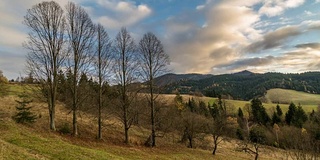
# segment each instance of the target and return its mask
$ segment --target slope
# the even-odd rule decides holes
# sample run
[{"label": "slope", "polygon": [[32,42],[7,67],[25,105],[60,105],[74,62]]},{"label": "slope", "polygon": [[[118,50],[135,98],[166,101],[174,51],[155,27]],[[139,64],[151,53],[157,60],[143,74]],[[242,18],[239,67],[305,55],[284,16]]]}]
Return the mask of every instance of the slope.
[{"label": "slope", "polygon": [[307,105],[311,105],[316,106],[320,104],[320,95],[318,94],[312,94],[299,91],[297,91],[285,89],[275,88],[277,89],[272,89],[268,90],[266,95],[265,96],[266,99],[271,102],[276,103],[288,104],[291,102],[298,104],[300,103],[302,106]]}]

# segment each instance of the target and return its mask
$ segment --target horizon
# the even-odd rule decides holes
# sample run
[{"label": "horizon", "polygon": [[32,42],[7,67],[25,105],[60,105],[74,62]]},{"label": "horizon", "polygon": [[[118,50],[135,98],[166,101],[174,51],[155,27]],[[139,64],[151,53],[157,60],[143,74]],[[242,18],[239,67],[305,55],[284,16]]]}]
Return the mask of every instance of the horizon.
[{"label": "horizon", "polygon": [[[166,51],[170,57],[172,63],[167,67],[177,74],[189,74],[193,73],[218,75],[225,74],[231,74],[247,70],[254,73],[266,73],[270,72],[283,73],[298,73],[320,71],[320,64],[317,60],[320,56],[320,12],[317,8],[320,4],[320,0],[282,0],[278,1],[254,0],[245,1],[231,0],[188,0],[184,1],[174,0],[161,1],[149,0],[71,0],[85,8],[94,23],[102,23],[112,39],[122,26],[127,27],[137,44],[144,33],[149,31],[155,33],[163,43]],[[2,0],[0,4],[0,12],[2,21],[0,23],[0,36],[4,38],[0,39],[0,68],[8,79],[15,79],[21,75],[25,76],[24,67],[27,50],[22,47],[22,43],[26,41],[26,37],[28,33],[26,26],[22,24],[23,18],[29,8],[43,1],[39,0],[19,1]],[[62,0],[56,0],[64,10],[66,1]]]}]

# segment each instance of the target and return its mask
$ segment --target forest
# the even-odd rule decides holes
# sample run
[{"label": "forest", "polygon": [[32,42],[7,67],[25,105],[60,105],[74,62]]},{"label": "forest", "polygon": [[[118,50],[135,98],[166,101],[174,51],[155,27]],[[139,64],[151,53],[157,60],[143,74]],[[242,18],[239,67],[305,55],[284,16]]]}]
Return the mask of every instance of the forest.
[{"label": "forest", "polygon": [[173,81],[172,83],[168,83],[162,82],[162,78],[163,80],[167,76],[159,77],[155,80],[164,83],[161,85],[166,85],[164,93],[174,93],[174,91],[178,91],[184,94],[192,94],[198,92],[206,96],[213,97],[217,97],[217,95],[224,95],[240,100],[249,100],[253,98],[258,97],[264,96],[269,89],[276,88],[288,89],[293,90],[307,92],[305,93],[320,94],[320,72],[314,72],[296,73],[294,74],[290,73],[286,74],[280,73],[269,73],[259,74],[250,72],[246,72],[246,75],[240,72],[233,74],[213,75],[196,80],[192,79],[185,79],[183,78],[177,81]]}]

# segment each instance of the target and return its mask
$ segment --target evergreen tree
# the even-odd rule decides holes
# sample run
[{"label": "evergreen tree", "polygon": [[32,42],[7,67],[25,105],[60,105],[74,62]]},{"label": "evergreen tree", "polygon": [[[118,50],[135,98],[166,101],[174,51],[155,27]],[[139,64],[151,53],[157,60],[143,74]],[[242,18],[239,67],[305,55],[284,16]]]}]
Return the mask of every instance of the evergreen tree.
[{"label": "evergreen tree", "polygon": [[282,110],[279,105],[278,103],[276,107],[276,112],[279,117],[281,117],[283,114]]},{"label": "evergreen tree", "polygon": [[295,113],[297,109],[294,103],[291,102],[289,106],[289,108],[285,116],[285,120],[288,125],[291,125],[294,120],[295,116]]},{"label": "evergreen tree", "polygon": [[203,115],[207,117],[209,116],[209,111],[208,113],[207,107],[205,103],[206,102],[200,101],[199,102],[199,109],[198,113],[201,115]]},{"label": "evergreen tree", "polygon": [[298,127],[302,128],[303,124],[308,120],[308,117],[304,110],[303,110],[301,105],[299,103],[299,105],[294,115],[295,119],[294,117],[294,121],[293,124],[297,127]]},{"label": "evergreen tree", "polygon": [[251,102],[251,106],[252,118],[254,122],[259,123],[265,125],[269,122],[270,122],[270,118],[267,113],[260,100],[256,98],[254,98]]},{"label": "evergreen tree", "polygon": [[242,119],[244,117],[242,109],[239,107],[238,112],[238,117]]},{"label": "evergreen tree", "polygon": [[34,123],[36,119],[36,115],[35,115],[29,110],[33,107],[28,107],[32,100],[29,100],[29,99],[26,94],[21,94],[23,95],[19,95],[19,98],[22,100],[17,100],[15,101],[19,104],[16,106],[16,110],[19,111],[13,117],[13,118],[17,123],[21,123],[25,124],[26,123]]},{"label": "evergreen tree", "polygon": [[198,107],[194,99],[192,97],[190,100],[190,97],[186,105],[187,107],[188,105],[189,110],[192,112],[197,112],[197,109]]},{"label": "evergreen tree", "polygon": [[278,124],[282,121],[281,120],[279,116],[276,112],[274,112],[272,118],[272,124]]},{"label": "evergreen tree", "polygon": [[175,107],[179,110],[181,111],[184,110],[185,107],[183,101],[183,97],[179,94],[181,93],[177,93],[174,99]]},{"label": "evergreen tree", "polygon": [[215,119],[219,119],[217,118],[221,115],[221,111],[216,103],[212,103],[214,104],[208,109],[210,109],[210,113],[214,120]]}]

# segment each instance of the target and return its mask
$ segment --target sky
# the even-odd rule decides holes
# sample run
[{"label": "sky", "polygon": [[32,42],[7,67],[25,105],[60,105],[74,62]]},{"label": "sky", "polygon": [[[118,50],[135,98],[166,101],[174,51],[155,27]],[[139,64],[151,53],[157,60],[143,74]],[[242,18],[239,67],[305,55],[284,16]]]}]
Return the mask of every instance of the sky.
[{"label": "sky", "polygon": [[[113,39],[122,27],[126,27],[132,35],[137,43],[146,32],[153,32],[162,42],[166,52],[170,57],[171,62],[168,68],[174,73],[228,74],[246,70],[258,73],[272,72],[291,73],[297,73],[309,71],[320,71],[320,0],[70,0],[85,8],[94,23],[101,23]],[[14,79],[21,75],[25,75],[25,58],[28,52],[22,45],[27,39],[28,30],[22,22],[27,11],[34,5],[41,2],[41,0],[0,0],[0,68],[8,79]],[[56,0],[64,9],[67,1],[63,0]]]}]

